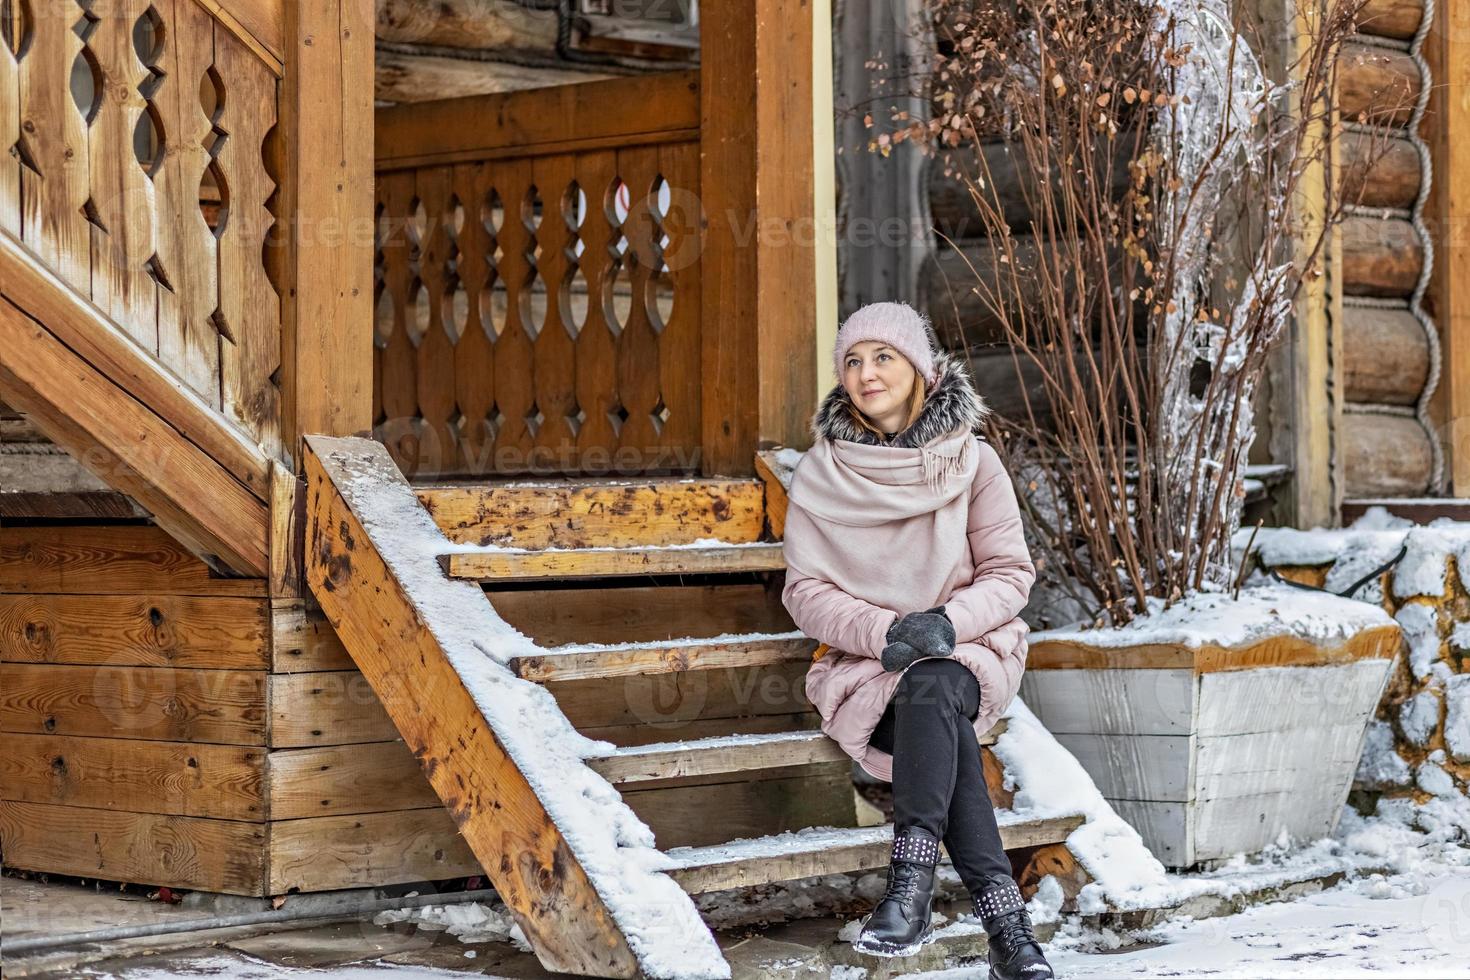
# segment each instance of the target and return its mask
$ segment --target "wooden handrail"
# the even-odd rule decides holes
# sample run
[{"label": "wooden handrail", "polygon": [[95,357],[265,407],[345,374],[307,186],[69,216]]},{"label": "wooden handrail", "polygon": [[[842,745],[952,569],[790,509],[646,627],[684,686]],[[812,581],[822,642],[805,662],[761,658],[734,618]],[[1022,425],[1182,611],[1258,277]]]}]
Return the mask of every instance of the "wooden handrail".
[{"label": "wooden handrail", "polygon": [[195,0],[201,7],[210,12],[217,22],[253,51],[279,76],[284,72],[285,50],[285,0]]},{"label": "wooden handrail", "polygon": [[103,481],[134,498],[153,515],[159,525],[215,567],[253,577],[269,574],[271,460],[257,447],[249,446],[213,409],[201,404],[100,314],[55,277],[48,275],[9,235],[0,235],[0,395]]},{"label": "wooden handrail", "polygon": [[[40,263],[39,259],[8,235],[0,234],[0,295],[41,323],[64,345],[123,390],[148,406],[152,412],[224,469],[258,501],[270,499],[270,457],[237,430],[223,423],[215,411],[192,391],[161,371],[157,362],[118,326]],[[25,352],[11,351],[19,357]]]},{"label": "wooden handrail", "polygon": [[375,163],[378,173],[450,163],[563,153],[622,146],[698,140],[699,136],[699,72],[677,71],[666,73],[387,107],[376,112]]}]

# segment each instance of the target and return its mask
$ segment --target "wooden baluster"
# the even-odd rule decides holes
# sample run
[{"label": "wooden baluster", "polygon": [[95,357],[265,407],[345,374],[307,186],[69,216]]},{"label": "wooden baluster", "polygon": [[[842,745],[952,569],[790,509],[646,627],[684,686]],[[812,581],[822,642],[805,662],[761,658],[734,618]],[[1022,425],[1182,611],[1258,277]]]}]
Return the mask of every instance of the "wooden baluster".
[{"label": "wooden baluster", "polygon": [[[213,59],[213,22],[207,13],[195,0],[153,0],[166,22],[164,49],[158,63],[165,76],[153,101],[159,112],[167,145],[163,164],[154,177],[154,197],[158,218],[155,235],[158,261],[172,288],[159,290],[158,345],[160,359],[213,407],[221,407],[220,352],[223,341],[215,326],[214,314],[219,305],[217,241],[200,208],[201,184],[210,163],[208,143],[214,125],[201,102],[201,86],[207,86],[220,97],[228,97],[213,80],[207,80]],[[228,201],[221,200],[222,220],[229,221]]]},{"label": "wooden baluster", "polygon": [[30,6],[30,44],[19,64],[19,99],[23,153],[36,167],[23,169],[21,177],[22,239],[44,262],[85,295],[90,295],[90,226],[83,212],[89,201],[88,139],[85,121],[72,96],[70,82],[73,66],[84,47],[73,27],[85,14],[75,0],[51,0]]},{"label": "wooden baluster", "polygon": [[[494,207],[491,198],[493,190],[487,165],[480,163],[454,166],[453,187],[465,210],[465,222],[458,239],[459,253],[457,270],[467,301],[467,317],[454,353],[454,377],[455,399],[462,417],[459,470],[466,474],[482,474],[494,469],[490,451],[492,436],[487,426],[487,416],[494,403],[494,348],[492,339],[496,328],[490,292],[497,274],[492,264],[495,247]],[[498,212],[503,221],[502,206]]]},{"label": "wooden baluster", "polygon": [[697,144],[668,144],[658,148],[659,167],[669,187],[668,211],[659,224],[669,239],[656,280],[649,282],[649,303],[654,305],[659,282],[672,289],[673,306],[659,334],[660,389],[668,415],[661,432],[662,443],[679,454],[671,461],[687,472],[698,472],[698,460],[693,457],[699,446],[701,385],[700,280],[699,148]]},{"label": "wooden baluster", "polygon": [[[88,130],[92,213],[95,217],[91,226],[92,302],[148,351],[158,353],[157,304],[158,286],[147,267],[154,254],[154,186],[137,153],[135,134],[148,107],[141,87],[152,76],[135,47],[135,25],[147,16],[152,24],[137,31],[144,43],[156,50],[163,22],[150,12],[150,0],[106,0],[91,9],[98,20],[87,44],[96,61],[100,83],[95,116]],[[152,60],[153,49],[142,52]]]},{"label": "wooden baluster", "polygon": [[531,306],[532,270],[526,254],[534,245],[531,231],[526,222],[527,198],[533,186],[530,159],[520,158],[496,163],[493,169],[496,184],[504,200],[505,215],[499,239],[501,251],[500,272],[506,284],[507,313],[505,325],[496,345],[495,368],[496,401],[501,423],[495,444],[497,470],[527,471],[533,442],[526,420],[534,403],[534,354],[527,320]]},{"label": "wooden baluster", "polygon": [[416,472],[422,475],[437,475],[452,471],[458,454],[457,435],[451,424],[455,409],[453,380],[454,370],[454,346],[450,339],[447,305],[450,283],[448,266],[453,254],[453,207],[450,169],[445,166],[418,170],[416,180],[416,192],[426,217],[419,272],[422,288],[428,299],[423,334],[416,351],[418,407],[423,421],[419,446],[419,462]]},{"label": "wooden baluster", "polygon": [[15,148],[20,136],[19,92],[19,68],[12,46],[20,29],[18,0],[0,0],[0,230],[19,237],[21,233],[19,153]]},{"label": "wooden baluster", "polygon": [[[245,428],[269,453],[280,455],[279,389],[271,377],[281,363],[281,303],[264,267],[263,249],[275,221],[266,205],[275,185],[265,169],[263,143],[276,118],[276,79],[256,56],[225,30],[215,29],[215,69],[226,89],[218,126],[226,135],[216,159],[229,191],[229,214],[219,238],[219,306],[215,324],[227,342],[221,345],[222,410]],[[305,228],[295,230],[303,241],[318,241],[320,236],[347,234],[347,229]]]},{"label": "wooden baluster", "polygon": [[629,243],[623,262],[629,268],[633,301],[618,344],[618,392],[628,416],[618,439],[620,468],[630,472],[643,472],[663,462],[657,458],[662,439],[652,419],[660,399],[659,340],[649,319],[645,302],[655,258],[653,251],[653,218],[650,212],[651,190],[658,171],[657,147],[648,146],[622,150],[617,154],[619,175],[629,188],[631,207],[623,228]]},{"label": "wooden baluster", "polygon": [[608,198],[617,176],[614,152],[597,151],[578,156],[577,177],[587,197],[587,211],[580,231],[584,246],[579,265],[588,289],[588,315],[575,341],[576,378],[575,383],[577,402],[585,417],[577,434],[579,468],[606,473],[613,462],[610,450],[617,440],[609,414],[616,408],[616,343],[614,327],[608,323],[607,298],[611,283],[612,259],[608,251],[617,234],[608,216]]},{"label": "wooden baluster", "polygon": [[[576,198],[574,157],[568,154],[535,158],[532,176],[542,195],[543,215],[537,235],[541,248],[539,276],[544,286],[546,301],[545,316],[534,344],[536,367],[534,379],[537,405],[544,419],[534,438],[537,469],[565,472],[575,463],[569,456],[575,440],[568,417],[576,412],[575,393],[574,324],[568,324],[562,298],[572,266],[565,253],[577,236],[568,223],[568,214],[575,221]],[[569,206],[566,200],[569,191],[572,196]]]},{"label": "wooden baluster", "polygon": [[379,337],[383,422],[375,435],[387,446],[397,465],[410,475],[415,472],[417,457],[416,417],[417,411],[415,348],[408,335],[407,323],[409,294],[414,278],[411,260],[413,246],[408,227],[410,208],[414,202],[414,171],[400,171],[378,177],[378,198],[384,209],[385,229],[382,249],[384,257],[384,287],[391,309],[392,322],[386,338]]}]

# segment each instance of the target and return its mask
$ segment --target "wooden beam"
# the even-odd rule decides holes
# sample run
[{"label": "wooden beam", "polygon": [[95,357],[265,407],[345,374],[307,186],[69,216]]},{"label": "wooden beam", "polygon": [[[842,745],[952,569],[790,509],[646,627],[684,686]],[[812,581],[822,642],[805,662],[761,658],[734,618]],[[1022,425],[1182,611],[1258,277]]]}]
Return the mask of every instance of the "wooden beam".
[{"label": "wooden beam", "polygon": [[395,45],[390,49],[379,48],[376,56],[375,97],[380,102],[407,106],[430,103],[440,100],[515,93],[610,78],[608,72],[595,66],[570,64],[565,67],[528,65],[516,62],[460,56],[454,50]]},{"label": "wooden beam", "polygon": [[523,156],[544,152],[566,152],[629,143],[648,143],[661,134],[679,140],[697,139],[700,123],[699,72],[679,71],[575,85],[560,85],[550,89],[439,100],[423,104],[379,109],[376,116],[375,159],[379,172],[455,161],[492,159],[500,154]]},{"label": "wooden beam", "polygon": [[1430,407],[1446,456],[1445,469],[1450,492],[1459,496],[1470,496],[1470,42],[1463,5],[1437,3],[1433,23],[1422,49],[1431,73],[1430,99],[1420,132],[1430,147],[1433,175],[1425,216],[1434,244],[1434,266],[1425,305],[1431,309],[1438,328],[1442,351],[1441,378]]},{"label": "wooden beam", "polygon": [[376,35],[379,41],[431,44],[483,50],[536,52],[548,58],[555,52],[559,24],[556,10],[548,8],[537,9],[512,0],[439,0],[431,5],[420,0],[376,0]]},{"label": "wooden beam", "polygon": [[[1344,490],[1342,453],[1338,445],[1342,416],[1342,326],[1343,262],[1340,232],[1329,228],[1320,257],[1319,275],[1303,283],[1286,334],[1273,354],[1268,371],[1270,404],[1263,414],[1262,433],[1269,446],[1269,462],[1289,465],[1293,476],[1281,499],[1280,521],[1293,527],[1336,526]],[[1274,81],[1285,84],[1291,71],[1300,69],[1302,53],[1318,33],[1321,11],[1315,6],[1303,8],[1282,0],[1247,0],[1244,10],[1261,42],[1264,72]],[[1294,203],[1298,213],[1297,259],[1305,260],[1307,243],[1315,239],[1322,226],[1330,199],[1339,184],[1332,154],[1301,177]],[[1305,136],[1303,153],[1310,154],[1325,143],[1340,140],[1341,124],[1335,107]],[[1302,113],[1299,88],[1293,92],[1292,112]],[[1309,108],[1321,117],[1325,111],[1319,106]]]},{"label": "wooden beam", "polygon": [[286,5],[286,54],[280,117],[283,179],[280,192],[283,221],[286,227],[281,381],[284,445],[301,473],[302,437],[310,432],[337,435],[368,434],[372,426],[373,174],[373,116],[374,34],[372,6],[355,0],[294,0]]},{"label": "wooden beam", "polygon": [[286,0],[195,0],[198,4],[210,13],[214,19],[261,59],[279,78],[283,72],[285,14]]},{"label": "wooden beam", "polygon": [[[604,976],[635,976],[641,967],[623,931],[626,922],[655,912],[665,920],[701,928],[695,909],[668,904],[673,882],[645,872],[637,886],[650,889],[649,906],[609,905],[585,865],[585,848],[596,848],[605,861],[616,853],[610,826],[590,831],[609,835],[606,841],[566,839],[547,806],[569,806],[564,787],[576,785],[575,761],[555,774],[533,771],[535,786],[521,766],[535,767],[537,751],[555,752],[554,747],[527,745],[527,733],[500,729],[491,704],[508,697],[519,681],[484,649],[467,646],[472,635],[485,645],[509,635],[480,591],[442,579],[431,551],[413,544],[439,534],[381,444],[364,439],[307,438],[305,461],[308,487],[307,578],[309,587],[477,856],[548,970]],[[707,932],[679,937],[678,943],[700,955]],[[623,882],[633,870],[604,868]],[[673,940],[668,932],[655,932],[660,938],[661,945]],[[481,689],[486,682],[497,688],[493,697]]]},{"label": "wooden beam", "polygon": [[701,11],[701,183],[706,230],[702,262],[703,474],[747,475],[753,472],[753,450],[777,445],[806,446],[809,420],[816,405],[817,350],[815,340],[818,281],[816,244],[826,229],[815,228],[814,153],[831,153],[831,146],[813,147],[813,7],[774,0],[746,0],[713,5]]},{"label": "wooden beam", "polygon": [[[6,299],[0,299],[0,389],[9,403],[26,412],[47,435],[81,461],[102,481],[134,498],[154,516],[157,523],[204,560],[250,576],[263,576],[267,568],[268,508],[222,466],[140,400],[141,392],[120,387]],[[157,366],[148,380],[156,387],[167,384]],[[215,418],[201,417],[198,424],[211,429],[224,428]]]}]

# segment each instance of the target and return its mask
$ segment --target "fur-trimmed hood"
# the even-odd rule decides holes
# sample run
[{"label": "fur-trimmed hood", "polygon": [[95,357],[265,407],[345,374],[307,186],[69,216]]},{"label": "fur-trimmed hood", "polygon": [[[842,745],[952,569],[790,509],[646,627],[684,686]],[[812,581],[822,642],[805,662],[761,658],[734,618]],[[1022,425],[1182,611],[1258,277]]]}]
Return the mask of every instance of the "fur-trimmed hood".
[{"label": "fur-trimmed hood", "polygon": [[918,417],[912,425],[885,441],[858,425],[847,412],[852,401],[840,380],[826,396],[811,419],[811,431],[816,439],[843,440],[870,445],[881,445],[897,448],[917,448],[962,426],[973,433],[991,411],[974,387],[967,370],[957,356],[939,349],[934,355],[938,377],[932,390],[928,392]]}]

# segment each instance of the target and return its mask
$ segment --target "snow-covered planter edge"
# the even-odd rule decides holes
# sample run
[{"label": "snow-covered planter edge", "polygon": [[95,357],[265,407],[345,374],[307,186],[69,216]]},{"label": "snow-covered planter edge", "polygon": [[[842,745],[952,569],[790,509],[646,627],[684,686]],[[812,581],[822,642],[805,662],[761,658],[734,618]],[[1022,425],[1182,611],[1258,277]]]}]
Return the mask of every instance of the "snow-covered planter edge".
[{"label": "snow-covered planter edge", "polygon": [[1331,834],[1350,790],[1368,728],[1402,643],[1399,625],[1379,606],[1271,583],[1242,590],[1237,600],[1226,593],[1198,593],[1118,628],[1070,629],[1033,632],[1020,694],[1027,705],[1089,773],[1110,805],[1137,830],[1150,849],[1168,868],[1188,868],[1262,850],[1285,835],[1302,842]]}]

